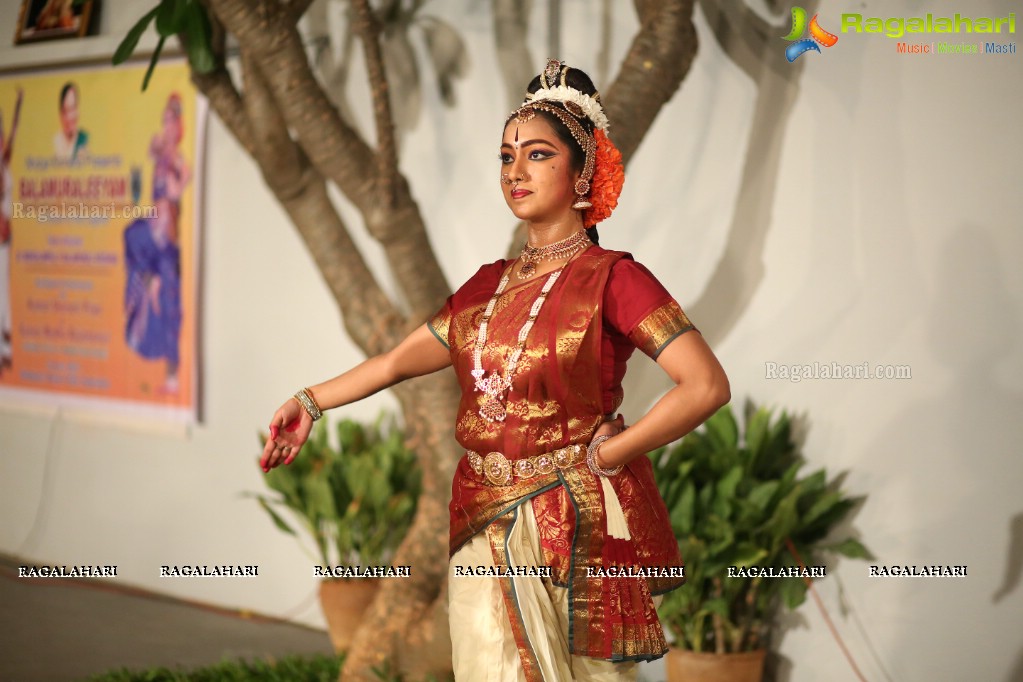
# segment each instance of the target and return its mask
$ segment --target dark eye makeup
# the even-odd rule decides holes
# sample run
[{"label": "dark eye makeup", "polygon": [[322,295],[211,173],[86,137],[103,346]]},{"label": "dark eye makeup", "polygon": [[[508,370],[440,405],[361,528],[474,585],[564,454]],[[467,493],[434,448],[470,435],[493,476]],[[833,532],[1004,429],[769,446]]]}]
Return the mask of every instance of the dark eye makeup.
[{"label": "dark eye makeup", "polygon": [[[557,152],[548,150],[536,149],[528,151],[528,159],[535,161],[544,161],[557,155]],[[501,152],[498,157],[501,162],[506,165],[511,163],[513,160],[511,153]]]}]

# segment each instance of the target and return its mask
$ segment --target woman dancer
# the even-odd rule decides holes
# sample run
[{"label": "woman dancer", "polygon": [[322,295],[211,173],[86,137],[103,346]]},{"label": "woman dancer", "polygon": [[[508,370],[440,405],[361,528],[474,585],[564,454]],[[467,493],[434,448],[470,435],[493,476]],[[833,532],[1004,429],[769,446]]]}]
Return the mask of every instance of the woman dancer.
[{"label": "woman dancer", "polygon": [[181,299],[181,275],[179,225],[182,195],[191,177],[190,168],[179,146],[183,136],[181,97],[174,93],[169,96],[162,117],[162,129],[151,141],[150,155],[154,161],[152,199],[156,211],[154,217],[138,219],[126,228],[124,236],[126,269],[125,312],[127,345],[143,358],[154,360],[166,359],[165,383],[156,390],[163,394],[176,394],[179,389],[180,336],[183,314]]},{"label": "woman dancer", "polygon": [[162,116],[162,127],[159,133],[152,137],[149,152],[154,165],[153,170],[153,185],[152,196],[154,203],[165,196],[172,202],[176,216],[180,211],[181,197],[191,178],[191,169],[180,147],[183,136],[182,105],[180,95],[173,93],[168,97]]},{"label": "woman dancer", "polygon": [[[462,388],[455,437],[466,452],[454,476],[450,514],[449,615],[456,680],[634,680],[636,661],[661,657],[667,649],[652,597],[682,585],[681,557],[645,453],[687,434],[730,399],[727,377],[712,352],[664,287],[628,254],[599,248],[595,226],[615,208],[623,179],[620,156],[606,135],[607,122],[596,89],[584,73],[552,59],[528,88],[526,101],[506,122],[500,150],[502,191],[509,208],[528,226],[528,241],[519,258],[486,264],[450,298],[435,316],[392,351],[370,359],[338,377],[298,392],[275,412],[261,463],[266,470],[294,459],[322,410],[347,404],[408,378],[453,366]],[[625,362],[636,347],[655,359],[676,385],[627,431],[614,415],[621,402]]]}]

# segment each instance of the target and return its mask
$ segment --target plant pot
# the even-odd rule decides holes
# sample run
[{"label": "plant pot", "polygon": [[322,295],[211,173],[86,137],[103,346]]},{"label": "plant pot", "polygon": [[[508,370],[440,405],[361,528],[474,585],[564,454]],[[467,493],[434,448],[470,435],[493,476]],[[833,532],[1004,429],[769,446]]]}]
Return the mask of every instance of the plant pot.
[{"label": "plant pot", "polygon": [[336,651],[341,652],[347,650],[367,608],[375,597],[380,587],[380,578],[364,578],[360,579],[338,579],[320,581],[319,596],[322,610],[327,621],[330,638]]},{"label": "plant pot", "polygon": [[762,682],[766,649],[760,649],[748,652],[722,654],[699,652],[671,647],[666,656],[665,663],[668,682]]}]

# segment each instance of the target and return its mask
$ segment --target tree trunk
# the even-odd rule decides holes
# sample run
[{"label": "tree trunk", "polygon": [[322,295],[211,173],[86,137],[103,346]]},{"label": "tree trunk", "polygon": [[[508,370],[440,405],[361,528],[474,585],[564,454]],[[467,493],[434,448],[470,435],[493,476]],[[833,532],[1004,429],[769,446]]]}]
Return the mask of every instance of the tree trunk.
[{"label": "tree trunk", "polygon": [[[342,312],[346,332],[368,356],[387,351],[440,307],[450,290],[427,238],[422,216],[394,162],[393,122],[388,121],[386,80],[379,62],[379,32],[365,0],[351,0],[373,78],[378,147],[373,149],[339,113],[312,71],[296,23],[310,3],[302,0],[202,0],[209,11],[219,68],[210,74],[193,73],[193,79],[224,123],[257,164],[266,182],[306,244]],[[441,372],[393,388],[402,408],[409,445],[416,452],[423,471],[423,488],[415,518],[393,561],[397,565],[412,565],[411,579],[386,581],[356,635],[342,671],[343,680],[379,680],[372,668],[385,668],[413,679],[450,674],[451,655],[446,606],[449,486],[460,454],[452,437],[459,392],[452,372]],[[697,53],[692,0],[636,1],[641,26],[617,77],[603,96],[624,158],[630,158],[661,108],[677,90]],[[382,244],[402,297],[401,305],[386,297],[328,196],[327,182],[333,182],[359,210],[370,234]],[[225,65],[226,34],[232,34],[240,45],[243,89],[239,91]]]}]

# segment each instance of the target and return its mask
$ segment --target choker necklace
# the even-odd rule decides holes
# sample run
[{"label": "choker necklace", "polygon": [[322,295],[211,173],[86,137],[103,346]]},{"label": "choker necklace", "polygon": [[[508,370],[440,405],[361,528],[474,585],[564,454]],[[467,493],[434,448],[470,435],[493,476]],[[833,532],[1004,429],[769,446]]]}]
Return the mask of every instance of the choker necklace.
[{"label": "choker necklace", "polygon": [[520,257],[522,265],[516,277],[521,280],[527,279],[535,273],[539,263],[545,260],[564,259],[569,258],[589,244],[589,239],[584,230],[580,230],[565,239],[542,247],[533,247],[527,243],[523,248]]},{"label": "choker necklace", "polygon": [[518,335],[518,344],[509,359],[503,374],[495,371],[485,378],[481,361],[483,349],[486,342],[488,325],[499,297],[509,282],[510,271],[503,276],[484,313],[481,322],[473,354],[474,368],[471,373],[475,380],[476,389],[485,394],[478,414],[489,422],[502,421],[506,418],[506,409],[504,403],[504,394],[509,389],[521,355],[524,349],[529,332],[554,284],[563,271],[563,267],[551,273],[530,310],[528,318],[521,328]]}]

